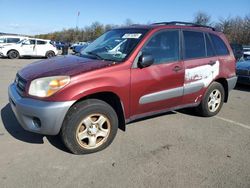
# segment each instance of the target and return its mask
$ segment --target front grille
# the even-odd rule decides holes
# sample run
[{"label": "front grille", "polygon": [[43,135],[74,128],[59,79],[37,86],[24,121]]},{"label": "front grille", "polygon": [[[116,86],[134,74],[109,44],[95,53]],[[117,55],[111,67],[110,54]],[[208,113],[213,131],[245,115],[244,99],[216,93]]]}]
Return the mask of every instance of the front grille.
[{"label": "front grille", "polygon": [[19,94],[23,95],[24,91],[25,93],[25,89],[27,82],[27,81],[21,77],[21,76],[17,74],[16,76],[15,83],[16,83]]},{"label": "front grille", "polygon": [[248,70],[239,69],[236,71],[237,75],[247,75],[245,76],[250,75],[250,71]]}]

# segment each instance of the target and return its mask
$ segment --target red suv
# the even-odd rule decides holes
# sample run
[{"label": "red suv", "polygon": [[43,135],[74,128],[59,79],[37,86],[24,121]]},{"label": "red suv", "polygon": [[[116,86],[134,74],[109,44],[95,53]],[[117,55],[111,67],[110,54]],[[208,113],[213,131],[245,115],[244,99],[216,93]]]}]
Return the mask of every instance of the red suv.
[{"label": "red suv", "polygon": [[98,38],[82,51],[79,56],[63,56],[39,61],[29,65],[18,72],[14,83],[9,86],[9,98],[12,109],[23,128],[29,131],[49,135],[56,135],[60,133],[63,141],[67,148],[75,154],[83,154],[95,152],[106,148],[113,140],[117,132],[118,127],[125,128],[125,124],[140,118],[182,108],[195,107],[202,116],[214,116],[219,112],[224,102],[228,100],[229,91],[233,89],[237,80],[235,73],[235,58],[228,42],[223,34],[210,27],[182,22],[165,22],[148,25],[138,25],[110,30]]}]

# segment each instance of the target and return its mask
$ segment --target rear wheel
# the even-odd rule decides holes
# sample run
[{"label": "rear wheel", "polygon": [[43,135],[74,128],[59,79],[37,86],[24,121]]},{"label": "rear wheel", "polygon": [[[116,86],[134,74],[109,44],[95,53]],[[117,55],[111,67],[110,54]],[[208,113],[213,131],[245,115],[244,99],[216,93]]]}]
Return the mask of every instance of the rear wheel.
[{"label": "rear wheel", "polygon": [[225,93],[223,86],[219,83],[217,82],[213,82],[208,88],[200,104],[197,109],[197,112],[201,115],[207,117],[213,116],[217,114],[220,110],[223,105],[224,101]]},{"label": "rear wheel", "polygon": [[8,58],[13,59],[18,59],[19,57],[20,56],[18,51],[14,50],[10,50],[7,55],[8,55]]},{"label": "rear wheel", "polygon": [[68,113],[63,123],[61,131],[61,137],[65,145],[72,153],[77,154],[86,154],[96,152],[102,150],[111,144],[117,132],[118,126],[118,119],[116,113],[110,105],[103,101],[95,99],[89,99],[78,103],[71,108]]},{"label": "rear wheel", "polygon": [[55,56],[55,53],[52,51],[48,51],[46,54],[47,59],[48,58],[51,58]]}]

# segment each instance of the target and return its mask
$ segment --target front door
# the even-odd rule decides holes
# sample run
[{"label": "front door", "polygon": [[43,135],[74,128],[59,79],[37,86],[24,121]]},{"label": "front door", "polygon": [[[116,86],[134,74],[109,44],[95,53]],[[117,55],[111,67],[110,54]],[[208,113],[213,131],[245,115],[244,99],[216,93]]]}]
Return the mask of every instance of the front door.
[{"label": "front door", "polygon": [[36,41],[32,39],[28,39],[30,40],[27,40],[23,42],[21,47],[22,51],[22,55],[27,56],[32,56],[36,55],[35,47],[36,45]]},{"label": "front door", "polygon": [[131,69],[131,107],[130,111],[132,116],[145,115],[148,113],[155,112],[171,108],[180,105],[182,100],[183,95],[184,73],[183,63],[180,59],[180,53],[179,30],[168,30],[158,32],[151,37],[146,43],[141,50],[139,54],[151,54],[154,59],[154,63],[150,66],[145,68],[141,68],[137,67]]}]

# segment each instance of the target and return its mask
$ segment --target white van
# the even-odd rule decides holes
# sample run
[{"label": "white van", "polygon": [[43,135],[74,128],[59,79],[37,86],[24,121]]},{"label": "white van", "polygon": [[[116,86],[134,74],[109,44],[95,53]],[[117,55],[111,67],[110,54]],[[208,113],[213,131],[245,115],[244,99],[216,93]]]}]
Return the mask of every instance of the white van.
[{"label": "white van", "polygon": [[24,39],[29,38],[27,37],[21,36],[17,36],[3,35],[5,36],[0,36],[0,47],[6,45],[10,44],[14,44]]},{"label": "white van", "polygon": [[7,57],[11,59],[15,59],[24,56],[30,56],[45,57],[50,58],[58,54],[58,52],[56,48],[51,42],[50,40],[46,40],[33,38],[26,38],[28,39],[24,39],[15,44],[7,45],[0,47],[0,57]]}]

